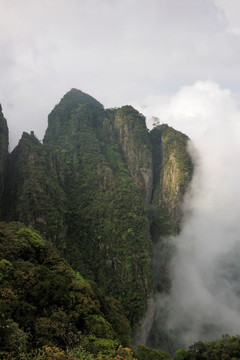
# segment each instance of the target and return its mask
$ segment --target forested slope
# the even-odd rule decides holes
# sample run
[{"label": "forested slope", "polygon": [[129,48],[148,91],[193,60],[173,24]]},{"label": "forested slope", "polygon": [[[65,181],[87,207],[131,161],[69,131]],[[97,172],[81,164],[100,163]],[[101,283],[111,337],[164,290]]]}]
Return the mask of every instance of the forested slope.
[{"label": "forested slope", "polygon": [[[192,164],[186,149],[188,138],[179,132],[165,125],[160,125],[149,132],[146,127],[145,118],[131,106],[125,106],[119,109],[105,109],[97,100],[78,90],[72,89],[61,100],[50,113],[46,133],[42,144],[33,133],[24,133],[16,148],[7,156],[7,146],[8,142],[6,122],[2,114],[0,120],[0,139],[1,221],[21,221],[26,226],[31,226],[42,234],[45,243],[55,247],[60,253],[83,278],[95,282],[104,295],[118,300],[123,307],[122,311],[132,326],[138,323],[146,310],[148,298],[152,296],[158,284],[153,267],[152,245],[161,241],[161,235],[178,232],[181,224],[181,207],[182,199],[192,175]],[[165,268],[161,270],[164,288]],[[20,331],[25,331],[20,323]]]},{"label": "forested slope", "polygon": [[80,274],[75,272],[50,244],[45,241],[37,232],[19,222],[12,222],[8,224],[0,222],[0,340],[0,356],[9,353],[24,354],[44,345],[66,348],[73,348],[80,344],[87,350],[94,353],[114,349],[121,345],[127,346],[129,342],[129,323],[122,313],[121,305],[115,299],[104,296],[94,283],[90,285]]}]

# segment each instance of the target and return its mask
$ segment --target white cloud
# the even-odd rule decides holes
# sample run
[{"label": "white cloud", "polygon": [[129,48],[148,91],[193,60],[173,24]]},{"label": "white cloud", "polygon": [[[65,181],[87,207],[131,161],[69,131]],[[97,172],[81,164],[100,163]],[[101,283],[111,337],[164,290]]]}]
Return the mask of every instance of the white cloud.
[{"label": "white cloud", "polygon": [[141,103],[134,103],[135,107],[147,117],[147,123],[149,128],[153,127],[151,118],[155,116],[159,118],[161,123],[166,123],[187,134],[192,139],[196,140],[204,135],[204,133],[208,132],[210,127],[215,128],[223,119],[227,119],[229,114],[238,113],[237,100],[234,94],[228,89],[221,89],[219,85],[212,81],[197,81],[194,85],[184,86],[174,95],[150,95],[144,99]]},{"label": "white cloud", "polygon": [[225,21],[226,21],[228,31],[236,35],[240,35],[240,4],[239,0],[214,0],[215,3],[221,12],[221,16],[220,18]]},{"label": "white cloud", "polygon": [[218,84],[209,81],[203,82],[198,81],[194,85],[182,87],[177,94],[164,99],[164,105],[155,114],[161,118],[168,120],[177,128],[186,132],[188,128],[194,144],[189,147],[195,164],[195,170],[191,190],[186,198],[185,207],[186,216],[180,235],[172,239],[177,249],[177,253],[172,262],[172,289],[168,298],[169,314],[167,324],[170,336],[175,336],[185,344],[189,345],[200,340],[216,339],[226,332],[232,335],[240,334],[240,302],[239,297],[240,291],[239,280],[240,226],[239,222],[240,210],[240,174],[238,165],[240,156],[240,104],[238,100],[230,90],[220,88]]}]

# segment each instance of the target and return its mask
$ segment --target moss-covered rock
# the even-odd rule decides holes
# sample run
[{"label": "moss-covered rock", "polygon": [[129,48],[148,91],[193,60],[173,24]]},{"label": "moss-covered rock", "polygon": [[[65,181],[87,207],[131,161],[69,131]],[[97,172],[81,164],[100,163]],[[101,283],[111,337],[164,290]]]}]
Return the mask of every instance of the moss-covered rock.
[{"label": "moss-covered rock", "polygon": [[116,111],[115,119],[114,123],[118,130],[123,153],[127,166],[132,177],[140,189],[147,203],[151,202],[153,175],[152,156],[149,137],[144,116],[139,113],[131,106],[124,106]]},{"label": "moss-covered rock", "polygon": [[182,218],[182,211],[183,199],[188,187],[192,176],[193,168],[191,158],[187,151],[187,145],[189,138],[182,133],[172,128],[165,124],[156,127],[151,131],[150,136],[152,146],[154,170],[154,183],[152,203],[152,219],[158,235],[166,235],[179,232],[179,228]]}]

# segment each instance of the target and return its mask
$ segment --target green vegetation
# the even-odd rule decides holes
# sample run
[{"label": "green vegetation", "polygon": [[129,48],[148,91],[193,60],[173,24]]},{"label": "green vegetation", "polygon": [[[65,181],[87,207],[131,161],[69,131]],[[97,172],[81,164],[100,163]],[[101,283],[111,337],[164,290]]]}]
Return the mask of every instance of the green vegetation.
[{"label": "green vegetation", "polygon": [[[149,133],[143,116],[131,106],[106,110],[98,101],[78,90],[71,89],[50,114],[45,137],[42,144],[32,133],[24,133],[17,147],[7,156],[8,133],[5,119],[0,111],[0,197],[1,201],[0,220],[13,223],[0,224],[0,270],[1,292],[2,330],[1,347],[4,354],[17,353],[29,354],[37,359],[46,358],[78,358],[95,359],[102,353],[105,359],[133,359],[134,355],[128,347],[130,330],[137,324],[146,311],[148,297],[156,290],[165,291],[169,289],[168,263],[174,250],[159,237],[179,232],[181,217],[181,201],[191,178],[192,164],[186,151],[187,137],[166,125],[158,126]],[[167,358],[165,354],[142,347],[138,352],[137,357]],[[153,244],[158,250],[161,261],[156,262],[152,253]]]},{"label": "green vegetation", "polygon": [[101,295],[99,291],[95,293],[91,285],[86,281],[78,280],[76,274],[64,259],[60,257],[50,244],[44,242],[41,236],[30,228],[25,228],[20,222],[13,222],[8,224],[0,222],[0,354],[3,356],[11,353],[12,358],[25,355],[29,352],[41,346],[61,347],[62,349],[79,347],[80,345],[87,351],[96,354],[101,351],[107,354],[110,350],[115,351],[122,344],[128,346],[129,323],[122,313],[121,307],[117,300]]},{"label": "green vegetation", "polygon": [[143,197],[148,204],[151,200],[152,192],[152,155],[149,134],[146,127],[144,116],[139,113],[131,106],[124,106],[116,111],[116,114],[114,123],[118,130],[120,140],[123,154],[128,169],[131,176],[141,191]]},{"label": "green vegetation", "polygon": [[225,335],[219,339],[215,341],[203,342],[200,341],[191,346],[187,349],[179,349],[176,353],[175,360],[238,360],[240,357],[240,336],[234,336],[230,337],[229,335]]},{"label": "green vegetation", "polygon": [[139,345],[137,349],[137,354],[136,352],[137,358],[139,360],[171,360],[170,355],[160,350],[154,350],[142,345]]},{"label": "green vegetation", "polygon": [[58,175],[56,169],[57,159],[47,148],[43,146],[33,134],[24,133],[18,145],[9,156],[7,180],[6,185],[5,200],[2,207],[3,219],[8,221],[11,220],[21,221],[28,225],[32,225],[54,243],[60,246],[64,241],[64,231],[66,212],[66,198],[64,193],[58,183]]},{"label": "green vegetation", "polygon": [[[4,190],[5,190],[6,170],[6,161],[8,153],[8,129],[6,120],[3,115],[2,110],[1,103],[0,105],[0,203],[2,203],[3,199]],[[1,208],[0,210],[0,217],[1,215]]]},{"label": "green vegetation", "polygon": [[152,146],[153,158],[153,195],[151,212],[152,220],[152,235],[154,243],[159,235],[175,234],[179,232],[182,218],[182,208],[181,210],[183,196],[187,190],[190,181],[192,177],[193,168],[190,156],[187,152],[187,147],[188,137],[180,132],[175,130],[167,125],[163,124],[156,127],[151,131],[150,136]]},{"label": "green vegetation", "polygon": [[75,89],[71,89],[61,100],[59,104],[55,106],[55,107],[49,116],[48,127],[45,137],[44,141],[47,142],[53,140],[58,141],[63,137],[65,132],[69,131],[74,121],[70,121],[72,116],[79,106],[84,105],[82,106],[90,105],[89,109],[96,108],[102,109],[103,107],[99,102],[92,97],[86,94],[79,90]]},{"label": "green vegetation", "polygon": [[[186,150],[188,139],[185,135],[165,125],[158,125],[149,133],[146,127],[145,118],[130,106],[106,110],[93,97],[73,88],[63,98],[50,114],[48,126],[43,144],[32,134],[24,133],[17,147],[8,155],[8,128],[0,107],[0,219],[7,222],[0,222],[0,359],[37,360],[47,359],[90,360],[166,360],[171,358],[167,353],[140,345],[135,352],[129,347],[130,332],[145,312],[148,298],[155,290],[167,292],[171,284],[168,269],[174,250],[165,236],[178,233],[181,225],[181,203],[192,176],[192,162]],[[224,335],[219,341],[198,342],[186,349],[179,349],[175,355],[175,360],[236,360],[240,358],[240,337]],[[160,329],[162,343],[169,341],[164,332],[164,314],[160,314],[161,325],[153,324],[151,334]],[[148,339],[152,346],[157,347],[157,341],[153,336]]]},{"label": "green vegetation", "polygon": [[[147,133],[144,119],[137,111],[130,107],[114,110],[103,111],[102,107],[93,105],[89,103],[83,104],[80,93],[79,105],[68,117],[63,119],[64,123],[59,136],[55,138],[56,128],[49,129],[43,143],[56,149],[63,172],[63,187],[67,200],[67,224],[68,228],[65,255],[74,268],[82,274],[85,278],[93,280],[99,284],[105,293],[120,300],[131,323],[134,324],[143,314],[146,309],[146,300],[153,287],[151,263],[151,243],[149,231],[149,224],[145,207],[142,191],[133,179],[129,170],[129,165],[122,151],[121,127],[128,122],[126,118],[121,124],[115,119],[121,116],[125,116],[126,108],[131,112],[129,127],[133,128],[135,120],[139,121],[147,137]],[[67,96],[59,105],[65,117],[65,108],[68,109]],[[57,105],[51,115],[55,118],[62,118]]]}]

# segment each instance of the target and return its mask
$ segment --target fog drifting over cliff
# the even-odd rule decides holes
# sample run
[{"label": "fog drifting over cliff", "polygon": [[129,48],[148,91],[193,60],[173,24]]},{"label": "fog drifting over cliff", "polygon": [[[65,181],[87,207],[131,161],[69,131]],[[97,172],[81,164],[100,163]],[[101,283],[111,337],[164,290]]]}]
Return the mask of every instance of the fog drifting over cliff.
[{"label": "fog drifting over cliff", "polygon": [[189,345],[201,339],[214,339],[226,333],[233,334],[240,334],[240,214],[240,171],[239,167],[240,151],[240,111],[238,99],[228,90],[221,89],[216,83],[208,82],[196,82],[193,86],[183,87],[177,94],[171,97],[146,99],[143,110],[160,117],[160,123],[165,122],[186,133],[192,140],[189,145],[189,150],[195,165],[195,170],[190,190],[185,199],[185,217],[180,235],[169,239],[176,245],[176,254],[172,261],[171,268],[172,288],[169,296],[159,295],[157,312],[161,311],[161,307],[169,308],[167,327],[170,337],[175,337],[183,344]]}]

